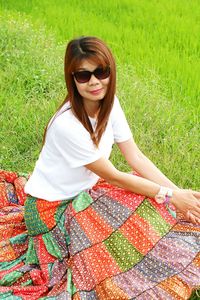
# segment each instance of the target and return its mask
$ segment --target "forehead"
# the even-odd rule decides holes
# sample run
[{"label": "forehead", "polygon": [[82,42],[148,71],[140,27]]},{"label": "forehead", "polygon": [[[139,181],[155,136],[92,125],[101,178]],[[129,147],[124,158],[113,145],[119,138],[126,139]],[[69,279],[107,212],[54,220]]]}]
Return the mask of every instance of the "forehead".
[{"label": "forehead", "polygon": [[92,71],[96,69],[99,65],[99,64],[90,60],[85,59],[81,61],[79,65],[78,65],[76,69],[79,70],[79,69]]}]

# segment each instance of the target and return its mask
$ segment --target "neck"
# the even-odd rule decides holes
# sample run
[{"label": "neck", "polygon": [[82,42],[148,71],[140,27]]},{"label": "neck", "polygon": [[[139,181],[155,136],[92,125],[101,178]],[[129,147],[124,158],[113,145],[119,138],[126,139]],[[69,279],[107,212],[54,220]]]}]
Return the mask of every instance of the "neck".
[{"label": "neck", "polygon": [[95,102],[87,103],[89,102],[84,102],[84,106],[87,113],[89,117],[94,118],[96,118],[98,115],[100,107],[100,102]]}]

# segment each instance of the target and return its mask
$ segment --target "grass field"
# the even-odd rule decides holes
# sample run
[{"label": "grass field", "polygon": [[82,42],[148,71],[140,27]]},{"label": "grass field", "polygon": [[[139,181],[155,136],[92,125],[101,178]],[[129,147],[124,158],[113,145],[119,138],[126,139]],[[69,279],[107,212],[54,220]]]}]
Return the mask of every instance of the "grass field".
[{"label": "grass field", "polygon": [[[200,9],[197,1],[161,1],[108,1],[104,4],[99,5],[97,1],[43,1],[9,1],[1,1],[0,37],[1,57],[1,93],[0,97],[1,119],[0,159],[1,167],[11,169],[15,169],[27,172],[32,169],[40,148],[44,126],[56,107],[62,100],[65,93],[65,86],[63,78],[63,59],[65,47],[68,40],[75,36],[86,35],[95,35],[101,37],[109,44],[115,55],[118,67],[118,86],[117,93],[125,110],[136,141],[142,150],[173,180],[181,186],[200,189],[199,174],[200,149],[199,145],[200,135],[200,103],[199,99],[200,83],[199,76],[200,62],[199,53],[200,45],[199,40],[200,26],[198,17]],[[126,166],[115,149],[112,159],[121,169],[126,170]]]},{"label": "grass field", "polygon": [[[149,0],[110,0],[100,3],[96,0],[81,1],[49,0],[32,1],[24,0],[0,0],[0,129],[0,168],[15,170],[22,172],[31,172],[41,148],[43,130],[49,118],[63,99],[66,92],[63,76],[63,57],[67,41],[74,37],[82,35],[95,35],[105,40],[112,50],[117,61],[118,81],[117,94],[125,111],[137,144],[149,158],[153,160],[164,173],[180,186],[200,190],[199,172],[200,166],[200,58],[200,5],[198,0]],[[113,150],[112,160],[120,170],[129,170],[116,148]]]}]

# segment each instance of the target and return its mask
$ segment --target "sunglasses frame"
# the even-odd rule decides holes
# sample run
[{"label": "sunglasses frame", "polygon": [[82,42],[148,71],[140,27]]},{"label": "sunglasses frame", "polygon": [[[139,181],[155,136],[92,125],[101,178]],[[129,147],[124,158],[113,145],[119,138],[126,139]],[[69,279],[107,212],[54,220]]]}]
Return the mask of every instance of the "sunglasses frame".
[{"label": "sunglasses frame", "polygon": [[[104,68],[102,67],[98,67],[93,71],[92,72],[88,70],[78,71],[72,73],[72,74],[75,78],[78,83],[86,83],[90,81],[92,75],[94,75],[98,80],[102,80],[108,78],[110,75],[110,66],[108,66]],[[87,78],[85,80],[81,80],[81,79],[77,77],[79,73],[86,74],[86,75]],[[103,72],[99,75],[98,72],[101,71]]]}]

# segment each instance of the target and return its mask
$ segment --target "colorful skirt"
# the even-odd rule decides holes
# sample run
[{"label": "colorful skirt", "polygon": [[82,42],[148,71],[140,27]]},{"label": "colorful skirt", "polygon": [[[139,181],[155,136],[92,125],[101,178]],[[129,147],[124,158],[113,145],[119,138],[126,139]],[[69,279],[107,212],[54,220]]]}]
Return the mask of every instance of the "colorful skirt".
[{"label": "colorful skirt", "polygon": [[193,290],[200,288],[200,226],[194,225],[180,218],[174,218],[168,209],[163,205],[159,205],[153,200],[110,185],[101,179],[90,191],[82,192],[72,200],[49,202],[45,200],[27,196],[24,192],[23,187],[26,181],[25,177],[12,172],[0,171],[0,299],[19,300],[23,299],[30,300],[38,299],[65,300],[121,300],[136,299],[140,300],[161,299],[189,299]]}]

